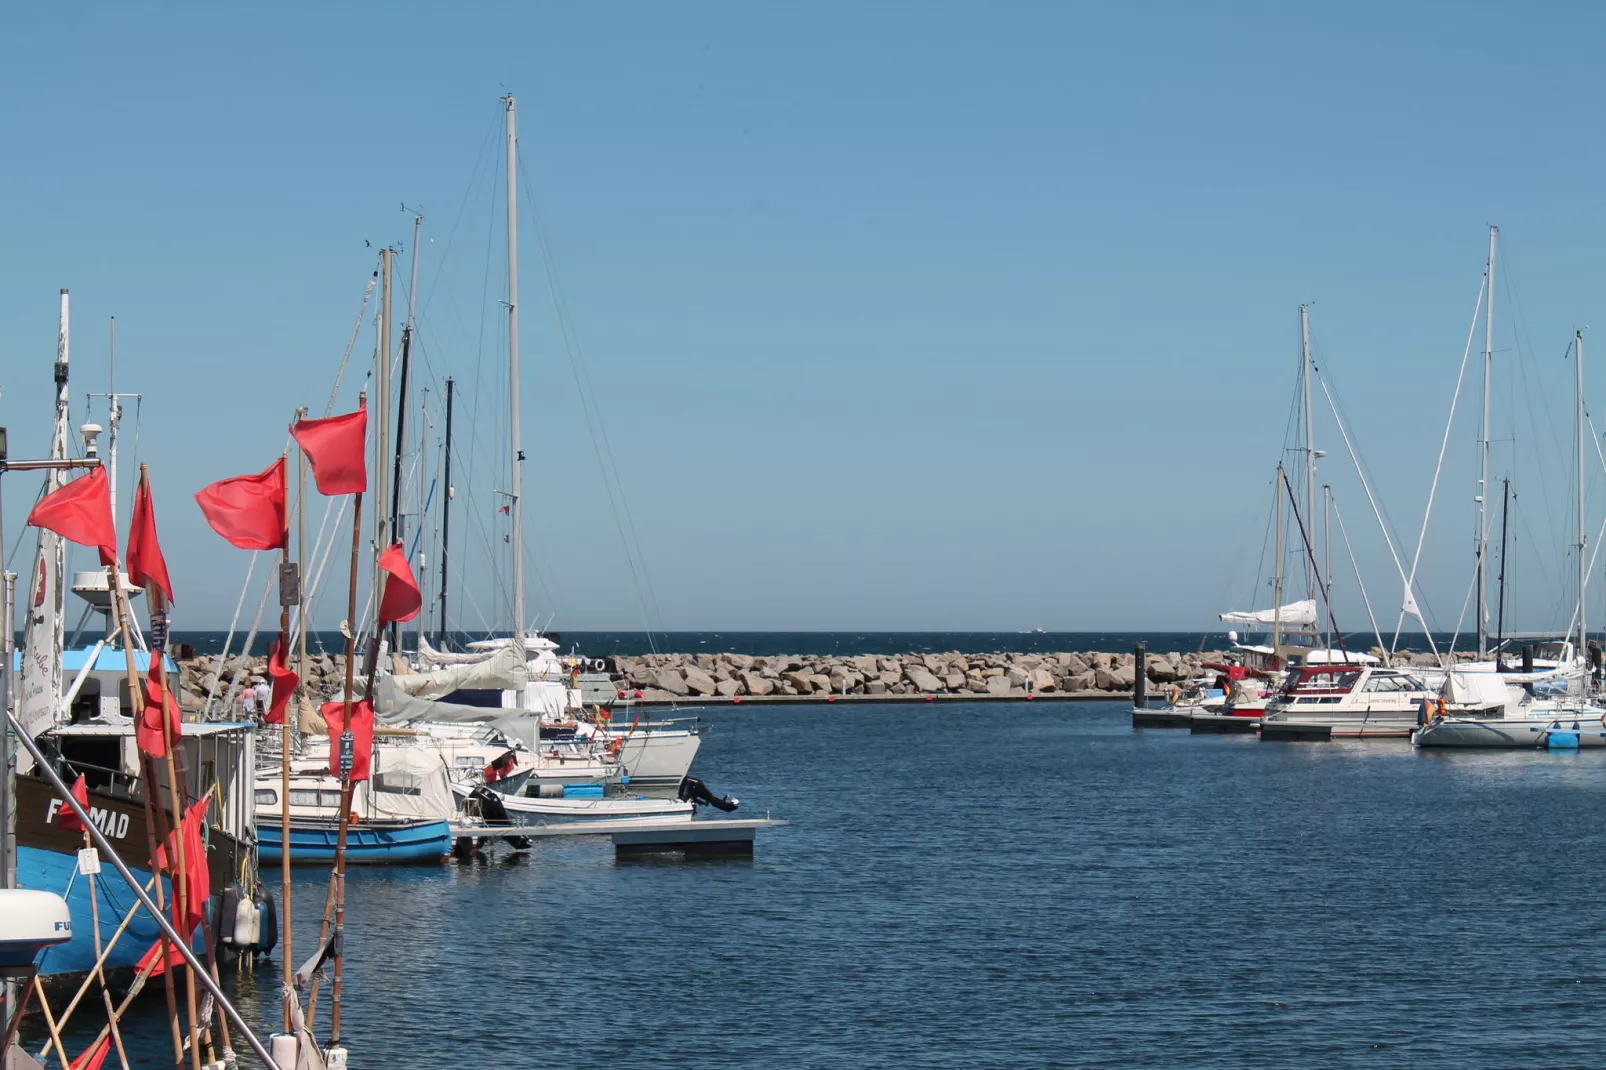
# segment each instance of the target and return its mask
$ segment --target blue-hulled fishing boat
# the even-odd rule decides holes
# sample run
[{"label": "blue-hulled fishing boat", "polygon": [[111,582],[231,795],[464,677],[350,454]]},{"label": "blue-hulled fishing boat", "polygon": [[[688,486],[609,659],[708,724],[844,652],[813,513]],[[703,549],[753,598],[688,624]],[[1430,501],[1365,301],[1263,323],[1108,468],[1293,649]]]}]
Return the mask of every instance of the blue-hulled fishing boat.
[{"label": "blue-hulled fishing boat", "polygon": [[[378,824],[350,824],[347,831],[346,859],[348,864],[437,863],[451,851],[452,841],[449,823],[445,820]],[[290,839],[292,864],[329,864],[335,859],[338,831],[338,823],[297,821],[292,819]],[[278,823],[265,819],[258,824],[259,855],[263,862],[277,862],[281,860],[282,829]]]}]

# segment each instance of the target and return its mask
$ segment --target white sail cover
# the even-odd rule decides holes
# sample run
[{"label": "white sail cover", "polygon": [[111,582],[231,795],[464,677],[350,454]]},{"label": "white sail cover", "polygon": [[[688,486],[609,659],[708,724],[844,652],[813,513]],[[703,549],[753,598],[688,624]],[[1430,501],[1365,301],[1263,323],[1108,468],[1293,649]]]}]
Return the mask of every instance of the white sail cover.
[{"label": "white sail cover", "polygon": [[397,674],[391,678],[397,688],[408,695],[424,699],[439,698],[461,689],[486,689],[522,691],[528,678],[526,663],[517,650],[509,646],[467,663],[451,664],[423,673]]},{"label": "white sail cover", "polygon": [[[1280,612],[1280,621],[1283,626],[1310,626],[1316,624],[1318,619],[1316,602],[1312,600],[1303,600],[1283,606]],[[1225,623],[1239,625],[1256,625],[1273,626],[1279,619],[1279,612],[1273,608],[1260,611],[1220,613],[1220,620]]]},{"label": "white sail cover", "polygon": [[517,712],[500,707],[484,707],[444,702],[410,695],[397,684],[395,676],[381,675],[374,682],[373,705],[377,722],[389,726],[401,726],[423,721],[443,723],[480,723],[492,721]]},{"label": "white sail cover", "polygon": [[484,651],[478,651],[470,653],[456,653],[437,650],[421,636],[417,644],[416,659],[425,666],[452,666],[478,663],[486,660],[492,655]]},{"label": "white sail cover", "polygon": [[1444,699],[1449,703],[1482,709],[1505,706],[1510,700],[1507,681],[1499,674],[1484,672],[1452,672],[1447,675],[1442,692]]}]

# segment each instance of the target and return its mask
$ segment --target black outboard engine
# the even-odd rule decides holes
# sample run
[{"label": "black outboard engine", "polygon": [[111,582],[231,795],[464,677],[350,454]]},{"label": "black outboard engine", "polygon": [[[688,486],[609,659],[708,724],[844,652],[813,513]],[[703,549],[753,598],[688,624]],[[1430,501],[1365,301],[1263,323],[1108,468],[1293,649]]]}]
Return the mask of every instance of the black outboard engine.
[{"label": "black outboard engine", "polygon": [[[477,803],[480,815],[487,824],[499,826],[507,826],[513,824],[498,793],[482,785],[477,785],[469,795],[469,799]],[[530,838],[519,836],[512,836],[507,838],[508,845],[518,850],[527,850],[531,845]]]},{"label": "black outboard engine", "polygon": [[688,776],[682,780],[678,790],[678,797],[683,801],[690,801],[695,805],[709,805],[724,812],[733,812],[739,807],[739,800],[726,796],[717,796],[699,779]]}]

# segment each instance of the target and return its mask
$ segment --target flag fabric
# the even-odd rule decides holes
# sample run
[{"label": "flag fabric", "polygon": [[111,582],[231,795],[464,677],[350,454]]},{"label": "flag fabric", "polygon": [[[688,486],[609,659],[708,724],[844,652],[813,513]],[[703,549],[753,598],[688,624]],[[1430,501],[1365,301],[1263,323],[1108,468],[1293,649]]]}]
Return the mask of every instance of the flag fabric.
[{"label": "flag fabric", "polygon": [[[179,833],[182,837],[185,872],[182,887],[184,893],[184,914],[182,920],[175,916],[175,926],[181,934],[190,936],[201,923],[210,895],[210,882],[205,843],[202,833],[205,811],[210,801],[209,796],[192,804],[184,816]],[[167,870],[175,888],[179,887],[176,856],[174,852],[175,836],[170,832],[165,843],[157,849],[155,860],[157,868]]]},{"label": "flag fabric", "polygon": [[365,452],[366,446],[366,401],[357,410],[340,416],[301,420],[292,426],[291,433],[306,455],[313,472],[318,491],[327,496],[364,492],[367,484]]},{"label": "flag fabric", "polygon": [[209,525],[221,536],[238,548],[250,550],[276,550],[287,545],[285,460],[282,456],[261,474],[239,476],[213,483],[196,493],[195,498]]},{"label": "flag fabric", "polygon": [[[167,755],[166,739],[163,731],[161,682],[163,669],[161,652],[151,652],[151,666],[144,684],[144,709],[136,729],[136,739],[139,749],[152,758],[163,758]],[[168,690],[166,708],[170,733],[174,741],[182,736],[180,710],[173,692]]]},{"label": "flag fabric", "polygon": [[109,1031],[103,1035],[89,1048],[71,1062],[69,1070],[101,1070],[109,1052],[111,1040]]},{"label": "flag fabric", "polygon": [[96,467],[93,471],[58,488],[40,499],[27,518],[27,524],[48,529],[75,543],[99,548],[101,563],[107,565],[115,564],[117,541],[111,507],[109,484],[104,467]]},{"label": "flag fabric", "polygon": [[[62,831],[75,834],[80,834],[86,831],[83,823],[69,806],[64,804],[57,810],[56,823]],[[71,790],[71,797],[87,810],[89,801],[86,778],[80,774]]]},{"label": "flag fabric", "polygon": [[381,626],[390,622],[405,622],[417,617],[422,605],[421,591],[399,542],[384,550],[378,558],[378,568],[387,574],[379,609],[379,622]]},{"label": "flag fabric", "polygon": [[268,663],[268,671],[271,681],[271,692],[270,707],[263,719],[271,725],[284,723],[286,707],[299,683],[299,676],[288,667],[286,656],[287,638],[282,633],[273,646]]},{"label": "flag fabric", "polygon": [[[353,783],[370,779],[374,726],[374,711],[369,700],[363,699],[352,702],[352,731],[355,738],[351,779]],[[330,743],[330,769],[333,776],[340,777],[340,737],[344,730],[345,703],[342,699],[322,704],[319,711],[328,726]]]},{"label": "flag fabric", "polygon": [[143,474],[135,493],[127,545],[126,560],[129,573],[134,583],[141,588],[155,587],[160,589],[170,603],[175,601],[167,567],[157,536],[156,521],[147,478]]}]

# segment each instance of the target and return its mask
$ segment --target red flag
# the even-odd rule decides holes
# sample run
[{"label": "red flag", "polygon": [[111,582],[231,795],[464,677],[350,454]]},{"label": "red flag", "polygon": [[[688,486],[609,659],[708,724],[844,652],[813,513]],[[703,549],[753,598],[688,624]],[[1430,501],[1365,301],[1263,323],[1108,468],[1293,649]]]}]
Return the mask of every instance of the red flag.
[{"label": "red flag", "polygon": [[[184,895],[184,916],[181,925],[175,917],[175,927],[189,939],[200,924],[210,895],[210,879],[202,830],[205,812],[210,800],[205,797],[192,805],[185,814],[181,827],[185,868]],[[159,847],[155,859],[157,869],[166,869],[176,882],[177,859],[173,853],[174,835],[170,832],[164,845]]]},{"label": "red flag", "polygon": [[304,451],[311,466],[319,493],[329,496],[364,492],[367,482],[365,456],[366,400],[355,412],[333,417],[301,420],[292,426],[291,433]]},{"label": "red flag", "polygon": [[[69,806],[62,804],[56,813],[56,823],[61,830],[68,833],[81,834],[86,830],[83,823]],[[89,801],[86,778],[80,774],[71,790],[72,796],[87,812]]]},{"label": "red flag", "polygon": [[156,521],[147,478],[142,474],[135,495],[127,546],[126,563],[133,582],[141,588],[155,586],[161,590],[169,603],[174,601],[173,591],[164,557],[157,536]]},{"label": "red flag", "polygon": [[[351,779],[353,783],[369,779],[374,728],[374,711],[367,698],[352,703],[352,730],[354,737],[353,765]],[[343,729],[345,703],[341,700],[324,703],[319,711],[329,728],[331,773],[337,778],[340,774],[340,739]]]},{"label": "red flag", "polygon": [[74,480],[47,494],[37,503],[27,518],[27,524],[48,529],[75,543],[100,548],[102,565],[114,564],[117,542],[111,508],[108,479],[104,467],[97,467],[87,475]]},{"label": "red flag", "polygon": [[420,613],[422,602],[421,592],[399,542],[383,551],[378,559],[378,568],[387,574],[379,609],[379,624],[410,621]]},{"label": "red flag", "polygon": [[268,663],[268,671],[272,684],[270,708],[264,718],[265,723],[282,724],[285,717],[285,709],[299,682],[299,677],[287,665],[285,650],[287,644],[286,637],[282,634],[275,642]]},{"label": "red flag", "polygon": [[100,1070],[106,1059],[110,1049],[110,1036],[109,1031],[93,1045],[87,1049],[70,1064],[69,1070]]},{"label": "red flag", "polygon": [[285,460],[282,456],[268,469],[257,475],[238,476],[211,484],[196,493],[195,498],[212,529],[239,549],[268,550],[284,547],[287,541]]},{"label": "red flag", "polygon": [[[163,706],[161,690],[162,654],[158,652],[151,652],[151,666],[144,684],[145,705],[139,723],[136,727],[136,741],[141,751],[153,758],[164,758],[167,753],[166,741],[163,731],[161,711]],[[171,737],[175,740],[181,738],[182,732],[179,706],[171,690],[168,690],[166,707]]]}]

